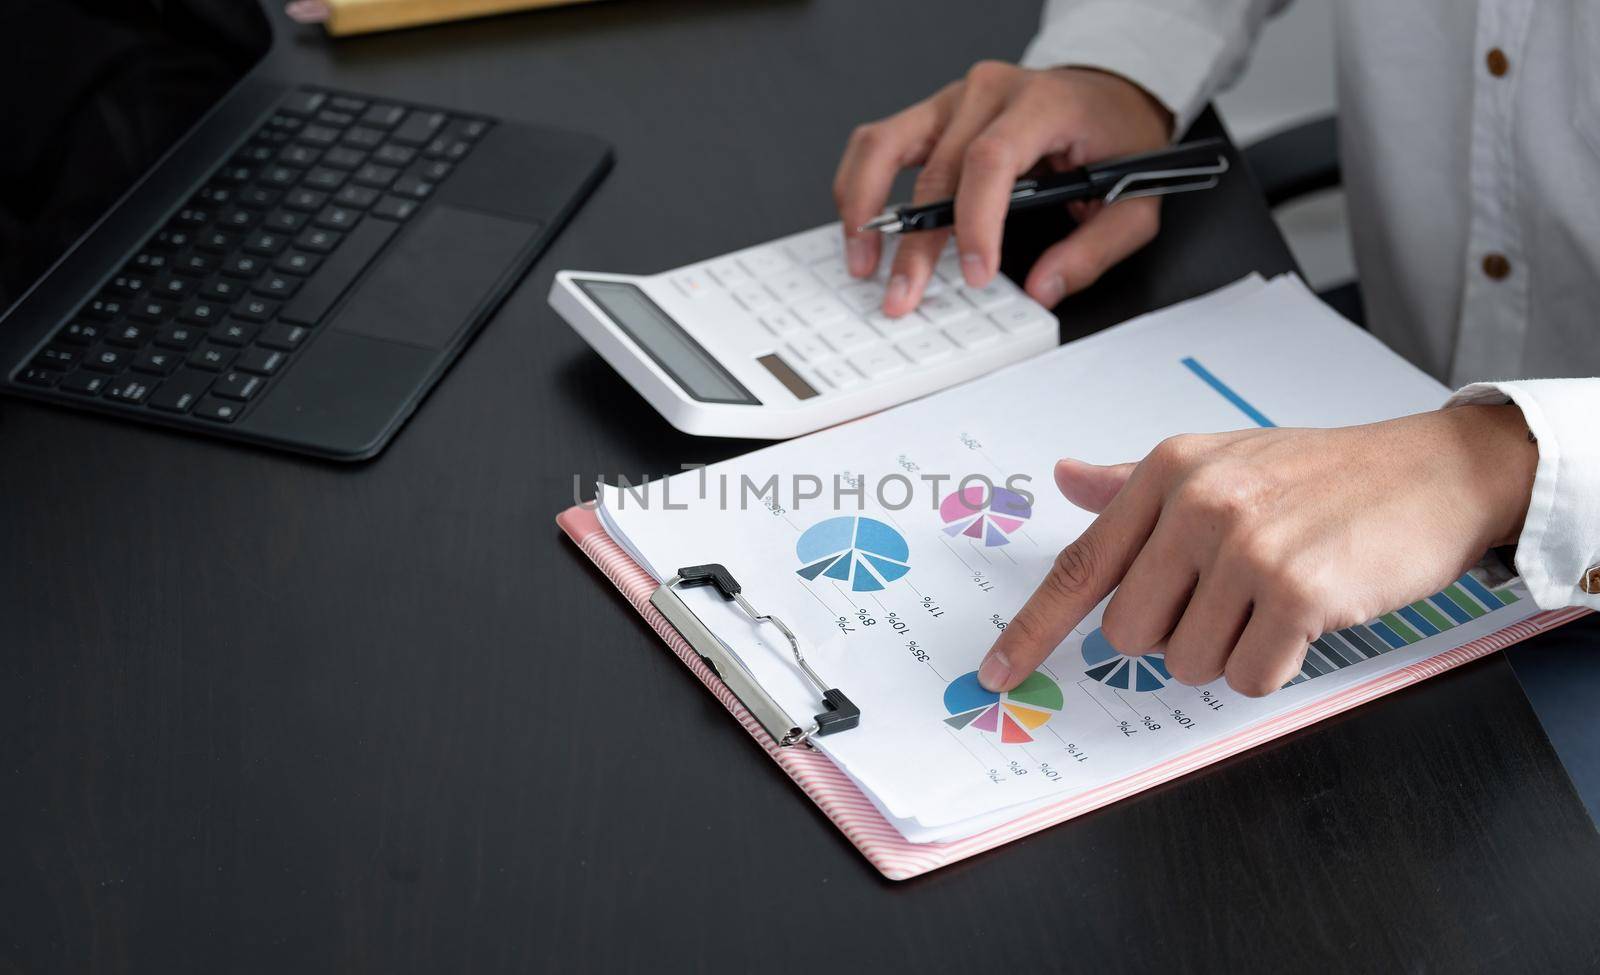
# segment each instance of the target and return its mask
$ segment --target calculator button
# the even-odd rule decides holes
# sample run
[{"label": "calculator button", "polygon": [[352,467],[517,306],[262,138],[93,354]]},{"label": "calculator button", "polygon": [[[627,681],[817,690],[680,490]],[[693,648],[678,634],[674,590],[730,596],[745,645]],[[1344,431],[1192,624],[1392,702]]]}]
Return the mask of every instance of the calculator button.
[{"label": "calculator button", "polygon": [[897,348],[915,363],[925,363],[940,359],[951,354],[955,347],[949,340],[939,333],[928,331],[904,339],[898,343]]},{"label": "calculator button", "polygon": [[847,362],[835,359],[812,365],[813,371],[827,384],[837,389],[846,389],[860,384],[863,380],[861,375]]},{"label": "calculator button", "polygon": [[951,285],[960,285],[964,283],[964,276],[961,269],[958,254],[952,249],[942,254],[935,266],[935,275]]},{"label": "calculator button", "polygon": [[697,298],[714,290],[714,282],[705,275],[697,271],[687,271],[674,275],[670,280],[686,297]]},{"label": "calculator button", "polygon": [[867,322],[884,337],[890,339],[897,339],[921,330],[926,323],[926,319],[915,313],[911,313],[897,318],[892,318],[879,312],[867,316]]},{"label": "calculator button", "polygon": [[923,295],[924,299],[944,294],[949,287],[944,280],[935,274],[931,276],[925,285],[923,291]]},{"label": "calculator button", "polygon": [[775,336],[782,336],[804,328],[803,324],[793,315],[785,311],[778,311],[763,315],[758,319],[766,329]]},{"label": "calculator button", "polygon": [[152,387],[150,381],[140,377],[129,376],[114,381],[105,393],[106,398],[135,405],[142,404],[151,392]]},{"label": "calculator button", "polygon": [[776,275],[765,282],[767,286],[780,301],[791,303],[821,292],[821,286],[815,277],[803,269],[794,269]]},{"label": "calculator button", "polygon": [[735,259],[725,258],[714,262],[706,266],[705,270],[716,282],[725,288],[729,288],[746,283],[752,280],[749,274]]},{"label": "calculator button", "polygon": [[881,284],[870,281],[857,281],[837,289],[837,295],[848,306],[857,313],[867,313],[878,309],[883,301],[885,290]]},{"label": "calculator button", "polygon": [[832,357],[832,351],[817,338],[808,334],[800,334],[791,339],[788,343],[787,348],[796,358],[811,363]]},{"label": "calculator button", "polygon": [[793,261],[781,251],[774,247],[758,247],[739,256],[740,263],[753,277],[762,278],[788,269],[793,265]]},{"label": "calculator button", "polygon": [[978,317],[971,317],[944,328],[944,333],[951,339],[964,348],[977,348],[991,343],[1002,337],[998,327],[986,319]]},{"label": "calculator button", "polygon": [[1015,286],[1002,277],[998,276],[985,287],[976,289],[963,287],[957,290],[963,297],[981,311],[986,312],[992,311],[1014,300],[1017,294]]},{"label": "calculator button", "polygon": [[952,292],[931,295],[925,295],[919,307],[919,312],[935,325],[944,325],[965,317],[971,312],[971,306]]},{"label": "calculator button", "polygon": [[828,227],[801,234],[783,244],[784,249],[793,259],[802,264],[810,265],[832,257],[838,254],[842,246],[841,231],[836,228]]},{"label": "calculator button", "polygon": [[759,285],[753,283],[749,283],[733,289],[732,293],[735,299],[747,310],[753,312],[763,312],[774,309],[776,302],[770,293]]},{"label": "calculator button", "polygon": [[819,294],[796,303],[790,308],[801,320],[814,327],[820,326],[847,317],[848,311],[845,305],[837,299],[828,294]]},{"label": "calculator button", "polygon": [[850,356],[850,361],[859,371],[870,379],[879,379],[897,374],[909,367],[904,356],[890,346],[881,343],[864,349],[859,350]]},{"label": "calculator button", "polygon": [[989,319],[1011,334],[1023,334],[1046,329],[1053,331],[1057,329],[1058,324],[1054,316],[1031,302],[1014,302],[989,315]]},{"label": "calculator button", "polygon": [[825,287],[831,290],[838,291],[853,283],[857,283],[863,280],[855,278],[851,275],[842,261],[835,260],[819,263],[811,268],[812,272],[820,279]]},{"label": "calculator button", "polygon": [[819,331],[819,336],[838,352],[845,353],[871,344],[877,341],[877,335],[862,321],[846,321],[828,327]]}]

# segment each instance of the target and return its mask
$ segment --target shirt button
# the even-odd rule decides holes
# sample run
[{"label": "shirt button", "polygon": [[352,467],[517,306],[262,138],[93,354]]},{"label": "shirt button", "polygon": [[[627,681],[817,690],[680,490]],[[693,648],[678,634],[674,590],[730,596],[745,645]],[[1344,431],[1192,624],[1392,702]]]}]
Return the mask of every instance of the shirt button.
[{"label": "shirt button", "polygon": [[1589,568],[1580,582],[1580,588],[1586,593],[1593,595],[1600,595],[1600,563]]},{"label": "shirt button", "polygon": [[1507,257],[1500,253],[1496,252],[1488,254],[1483,258],[1482,265],[1483,272],[1491,279],[1497,281],[1505,279],[1511,273],[1511,264]]},{"label": "shirt button", "polygon": [[1509,59],[1502,49],[1497,47],[1489,50],[1486,56],[1487,69],[1493,77],[1503,77],[1509,71]]}]

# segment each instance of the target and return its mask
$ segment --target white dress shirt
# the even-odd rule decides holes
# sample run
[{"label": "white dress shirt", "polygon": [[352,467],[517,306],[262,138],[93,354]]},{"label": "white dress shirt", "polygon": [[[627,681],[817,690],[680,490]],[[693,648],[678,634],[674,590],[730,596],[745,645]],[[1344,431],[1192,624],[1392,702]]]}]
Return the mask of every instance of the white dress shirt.
[{"label": "white dress shirt", "polygon": [[[1540,453],[1530,506],[1518,547],[1517,565],[1539,606],[1600,605],[1600,378],[1547,378],[1504,381],[1504,377],[1600,377],[1600,0],[1337,0],[1340,147],[1358,270],[1371,331],[1424,370],[1461,389],[1449,402],[1516,402],[1538,440]],[[1181,132],[1212,97],[1241,73],[1259,27],[1288,0],[1047,0],[1041,30],[1022,58],[1027,67],[1074,65],[1104,69],[1137,82],[1173,112]]]}]

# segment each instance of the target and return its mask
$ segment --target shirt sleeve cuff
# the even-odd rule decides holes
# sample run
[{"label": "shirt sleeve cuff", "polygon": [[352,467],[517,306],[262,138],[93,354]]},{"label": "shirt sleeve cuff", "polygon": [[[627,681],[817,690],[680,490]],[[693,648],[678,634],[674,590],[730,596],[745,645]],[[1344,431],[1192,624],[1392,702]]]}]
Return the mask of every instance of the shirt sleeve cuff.
[{"label": "shirt sleeve cuff", "polygon": [[1025,51],[1020,63],[1027,68],[1044,68],[1068,66],[1093,68],[1120,75],[1145,89],[1175,116],[1174,136],[1183,133],[1203,109],[1220,82],[1218,76],[1227,69],[1230,39],[1222,33],[1163,9],[1125,0],[1086,0],[1053,14]]},{"label": "shirt sleeve cuff", "polygon": [[1518,406],[1538,443],[1539,455],[1527,516],[1517,545],[1516,566],[1536,603],[1544,610],[1573,605],[1600,609],[1600,595],[1584,592],[1583,580],[1600,560],[1600,434],[1594,427],[1600,419],[1600,379],[1545,379],[1471,384],[1454,393],[1445,406],[1513,403]]}]

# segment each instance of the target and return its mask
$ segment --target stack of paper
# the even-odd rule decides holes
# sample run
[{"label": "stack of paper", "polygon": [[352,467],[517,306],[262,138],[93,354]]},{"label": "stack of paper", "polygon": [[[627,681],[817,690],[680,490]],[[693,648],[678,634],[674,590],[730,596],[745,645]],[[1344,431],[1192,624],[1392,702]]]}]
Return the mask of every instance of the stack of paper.
[{"label": "stack of paper", "polygon": [[[1295,279],[1249,279],[1216,294],[1119,326],[976,381],[853,423],[643,487],[601,486],[598,512],[609,534],[660,581],[685,565],[720,561],[732,571],[754,604],[794,628],[813,667],[861,706],[860,728],[814,740],[909,841],[924,842],[961,838],[1113,782],[1146,777],[1151,784],[1247,738],[1263,740],[1275,721],[1525,618],[1535,610],[1519,585],[1475,571],[1433,598],[1317,641],[1299,678],[1262,700],[1235,695],[1223,682],[1191,688],[1172,681],[1159,656],[1127,659],[1107,643],[1091,614],[1028,681],[1004,696],[984,691],[973,672],[995,638],[1043,577],[1056,553],[1088,526],[1092,516],[1064,502],[1053,485],[1053,464],[1065,455],[1103,464],[1138,459],[1168,435],[1259,426],[1327,426],[1363,423],[1439,407],[1448,391],[1327,309]],[[757,626],[708,589],[683,594],[690,606],[792,715],[818,711],[817,696],[771,628]],[[1426,464],[1417,456],[1392,458],[1394,464]]]}]

